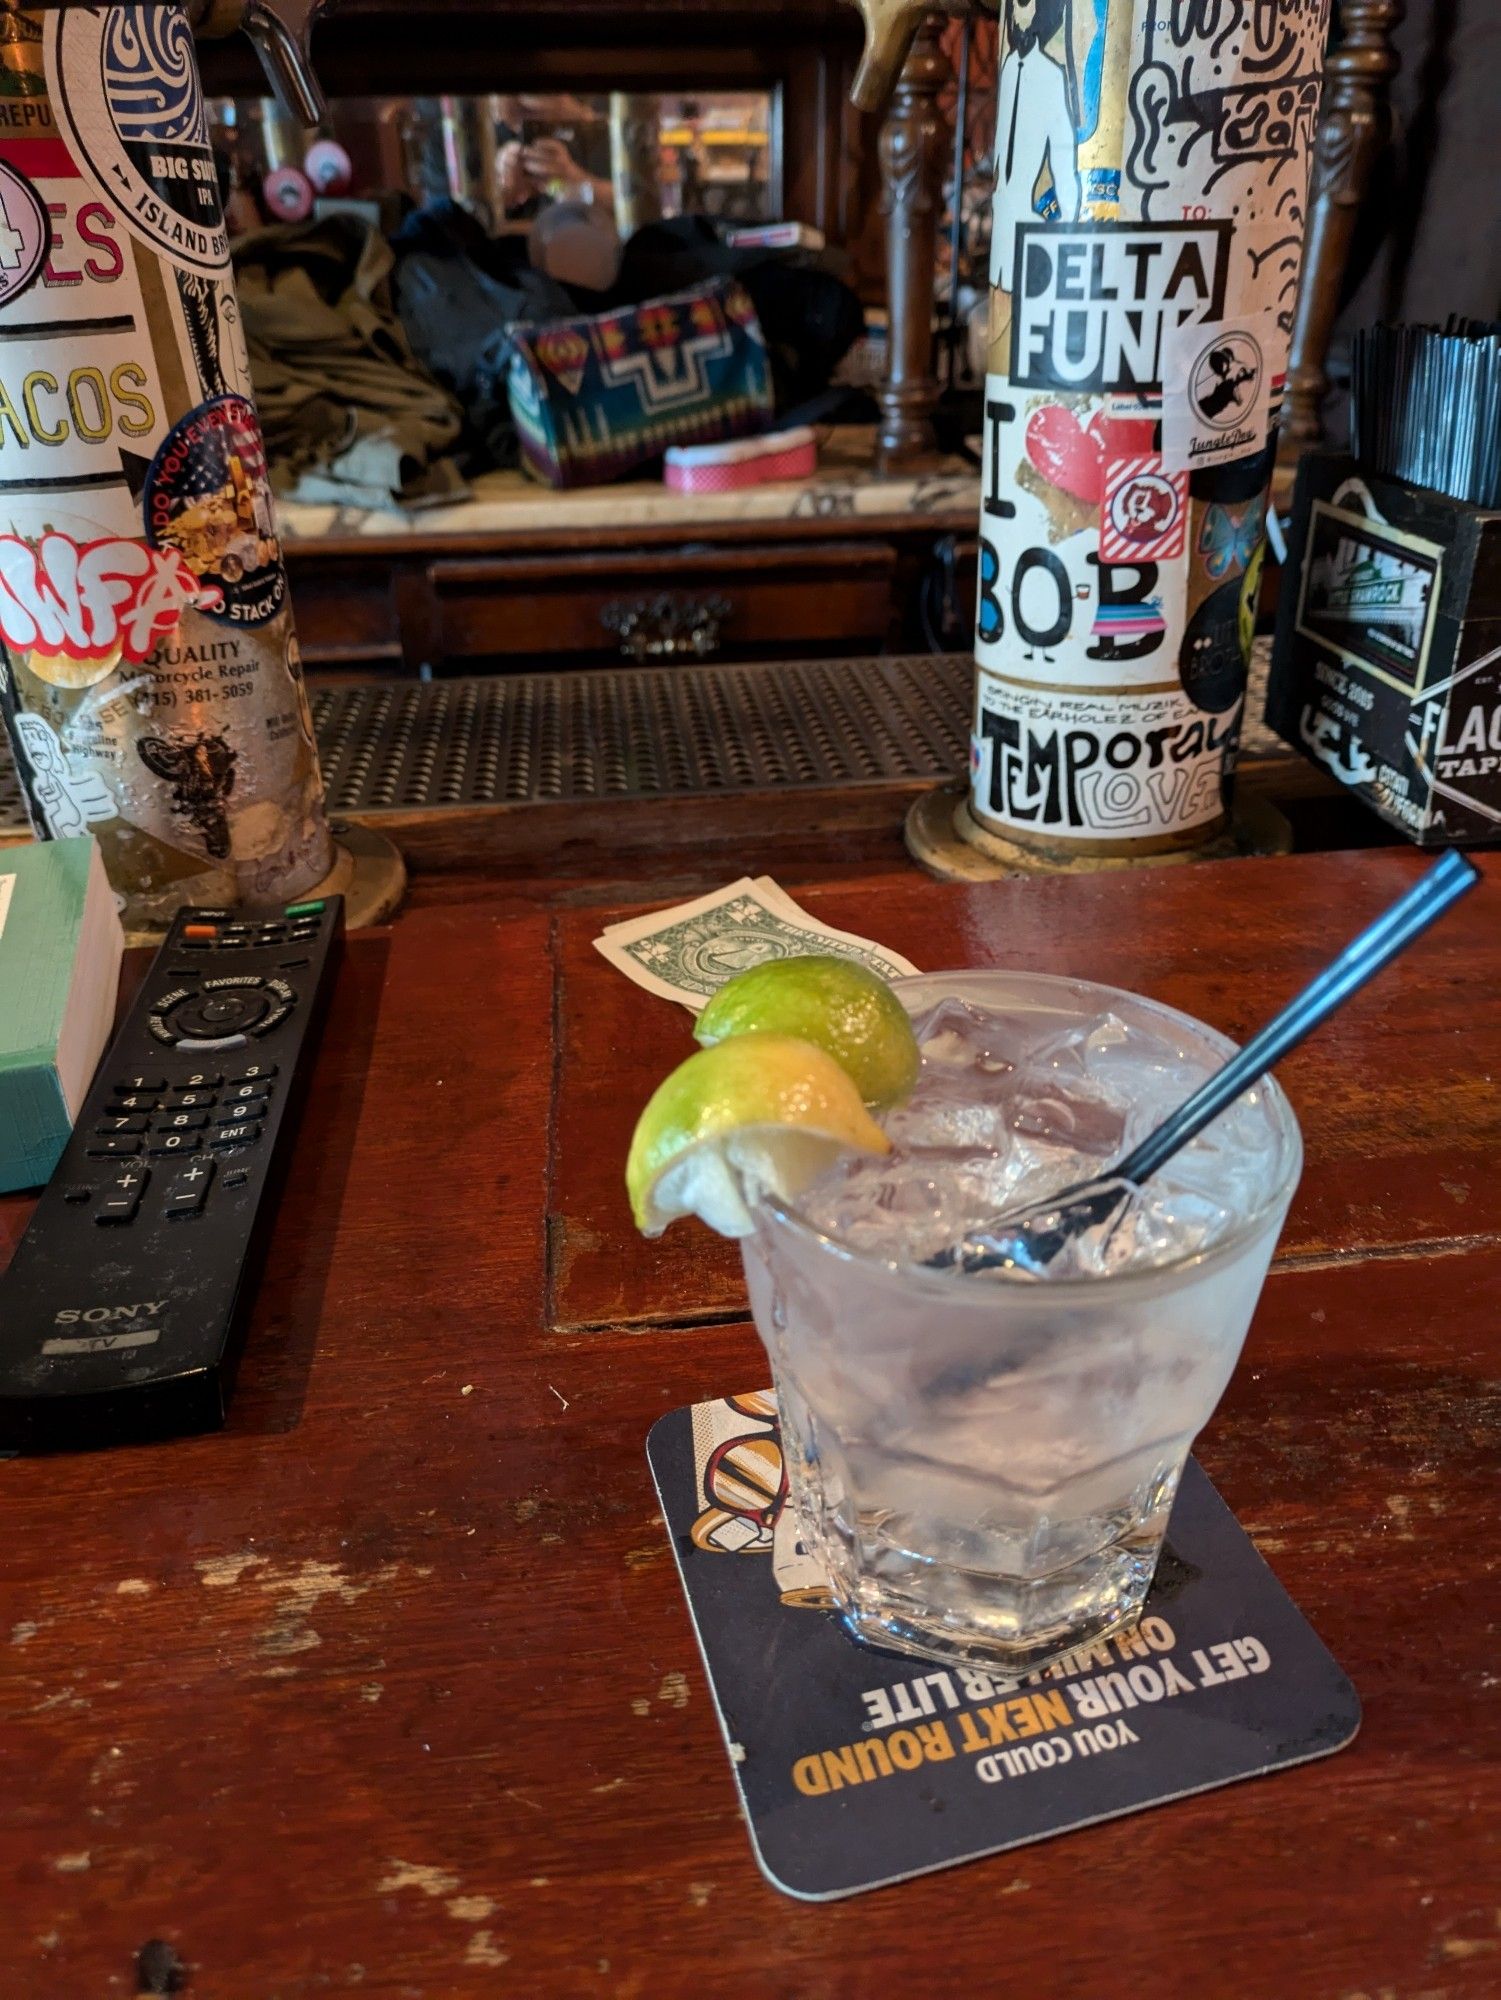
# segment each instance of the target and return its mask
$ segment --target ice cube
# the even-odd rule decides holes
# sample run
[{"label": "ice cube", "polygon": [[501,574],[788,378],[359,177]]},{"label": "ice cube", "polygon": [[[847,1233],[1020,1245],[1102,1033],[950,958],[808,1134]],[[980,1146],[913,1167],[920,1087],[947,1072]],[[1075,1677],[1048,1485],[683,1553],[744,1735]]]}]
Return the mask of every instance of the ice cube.
[{"label": "ice cube", "polygon": [[[914,1093],[883,1120],[894,1151],[884,1159],[846,1159],[806,1192],[798,1206],[808,1221],[850,1247],[900,1262],[921,1263],[1015,1211],[1100,1176],[1191,1094],[1207,1073],[1206,1059],[1183,1045],[1170,1024],[1128,1019],[1115,1012],[1073,1021],[1055,1009],[989,1009],[950,995],[913,1022],[924,1058]],[[1124,1267],[1157,1265],[1204,1249],[1225,1234],[1265,1188],[1269,1155],[1279,1143],[1260,1089],[1251,1090],[1133,1197],[1114,1225],[1070,1244],[1049,1276],[1099,1276]]]}]

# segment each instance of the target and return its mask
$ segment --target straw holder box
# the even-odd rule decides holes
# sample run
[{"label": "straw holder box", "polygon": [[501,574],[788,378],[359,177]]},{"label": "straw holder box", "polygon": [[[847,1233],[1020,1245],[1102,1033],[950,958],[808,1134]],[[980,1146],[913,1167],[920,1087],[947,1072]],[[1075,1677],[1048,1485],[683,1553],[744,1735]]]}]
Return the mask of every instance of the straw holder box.
[{"label": "straw holder box", "polygon": [[0,848],[0,1191],[40,1185],[48,1179],[64,1147],[112,1027],[124,940],[120,921],[95,840],[86,836]]},{"label": "straw holder box", "polygon": [[1266,709],[1268,724],[1421,847],[1501,843],[1501,512],[1483,510],[1361,467],[1344,455],[1311,454],[1299,464]]}]

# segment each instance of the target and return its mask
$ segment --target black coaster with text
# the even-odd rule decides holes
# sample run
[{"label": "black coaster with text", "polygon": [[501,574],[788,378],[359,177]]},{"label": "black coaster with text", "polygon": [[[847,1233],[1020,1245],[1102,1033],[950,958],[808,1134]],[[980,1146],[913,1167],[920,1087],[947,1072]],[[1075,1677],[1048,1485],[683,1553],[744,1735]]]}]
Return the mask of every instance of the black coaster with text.
[{"label": "black coaster with text", "polygon": [[1361,1719],[1356,1693],[1194,1461],[1186,1467],[1154,1588],[1136,1633],[1101,1644],[1019,1684],[857,1645],[827,1609],[827,1583],[799,1544],[785,1492],[774,1397],[764,1390],[673,1411],[652,1427],[647,1450],[759,1863],[775,1886],[803,1900],[833,1899],[1333,1753],[1352,1740]]}]

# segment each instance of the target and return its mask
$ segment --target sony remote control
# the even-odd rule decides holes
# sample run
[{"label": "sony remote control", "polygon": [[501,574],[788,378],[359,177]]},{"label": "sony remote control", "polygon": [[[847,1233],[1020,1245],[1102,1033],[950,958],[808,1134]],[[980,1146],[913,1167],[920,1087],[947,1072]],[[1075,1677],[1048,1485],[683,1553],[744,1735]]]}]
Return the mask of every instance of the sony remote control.
[{"label": "sony remote control", "polygon": [[248,1305],[247,1271],[264,1245],[300,1099],[340,954],[343,926],[342,897],[292,903],[277,915],[253,916],[221,908],[179,911],[126,1019],[99,1067],[63,1155],[0,1284],[0,1451],[91,1447],[215,1428],[223,1422]]}]

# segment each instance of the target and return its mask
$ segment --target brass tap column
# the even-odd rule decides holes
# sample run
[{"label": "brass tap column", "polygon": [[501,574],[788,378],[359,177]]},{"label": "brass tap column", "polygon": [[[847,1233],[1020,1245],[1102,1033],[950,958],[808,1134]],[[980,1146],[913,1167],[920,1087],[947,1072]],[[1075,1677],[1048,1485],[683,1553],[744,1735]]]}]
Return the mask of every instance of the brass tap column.
[{"label": "brass tap column", "polygon": [[132,929],[158,925],[185,902],[278,905],[327,878],[334,858],[260,428],[257,420],[189,21],[175,4],[24,9],[0,4],[0,703],[36,830],[42,838],[93,832]]}]

